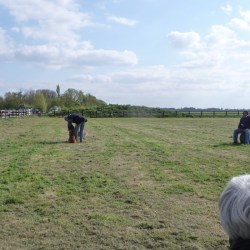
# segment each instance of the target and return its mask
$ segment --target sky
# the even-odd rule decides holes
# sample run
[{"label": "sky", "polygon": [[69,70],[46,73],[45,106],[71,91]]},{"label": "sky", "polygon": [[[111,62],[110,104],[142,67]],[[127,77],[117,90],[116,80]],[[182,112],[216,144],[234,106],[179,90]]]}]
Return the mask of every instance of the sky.
[{"label": "sky", "polygon": [[185,107],[206,108],[224,108],[246,109],[250,108],[250,0],[212,0],[208,1],[202,0],[19,0],[0,0],[0,96],[4,96],[5,93],[43,89],[55,90],[58,84],[62,93],[71,88],[93,95],[109,104],[119,104],[166,108],[181,108]]}]

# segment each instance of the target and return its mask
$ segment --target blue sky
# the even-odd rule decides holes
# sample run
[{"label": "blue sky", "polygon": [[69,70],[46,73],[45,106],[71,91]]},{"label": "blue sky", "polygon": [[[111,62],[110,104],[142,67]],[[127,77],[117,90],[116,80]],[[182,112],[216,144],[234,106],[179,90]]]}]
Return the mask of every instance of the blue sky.
[{"label": "blue sky", "polygon": [[55,90],[59,83],[62,93],[70,87],[93,95],[111,104],[122,104],[141,105],[153,107],[187,107],[206,108],[210,107],[223,108],[249,108],[250,84],[250,2],[245,0],[232,1],[215,0],[211,1],[191,0],[37,0],[0,0],[0,96],[9,91],[21,91],[43,89]]}]

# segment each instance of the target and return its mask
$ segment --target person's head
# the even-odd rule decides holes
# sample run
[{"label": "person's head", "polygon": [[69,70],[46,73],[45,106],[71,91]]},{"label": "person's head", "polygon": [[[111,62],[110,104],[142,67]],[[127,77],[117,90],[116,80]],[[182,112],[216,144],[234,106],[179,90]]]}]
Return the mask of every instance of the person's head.
[{"label": "person's head", "polygon": [[64,116],[64,120],[67,121],[68,121],[68,116],[66,116],[68,115]]},{"label": "person's head", "polygon": [[221,223],[224,229],[228,235],[230,239],[236,239],[240,238],[245,239],[250,239],[250,175],[242,175],[234,177],[231,179],[221,194],[219,201],[219,207]]},{"label": "person's head", "polygon": [[243,116],[248,116],[248,111],[243,111]]}]

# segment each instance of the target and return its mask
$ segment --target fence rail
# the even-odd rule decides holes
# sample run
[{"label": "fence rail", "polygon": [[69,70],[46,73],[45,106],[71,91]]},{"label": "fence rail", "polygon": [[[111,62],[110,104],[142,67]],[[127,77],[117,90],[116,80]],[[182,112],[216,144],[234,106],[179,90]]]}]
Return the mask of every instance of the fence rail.
[{"label": "fence rail", "polygon": [[243,111],[175,111],[175,115],[178,116],[195,117],[229,117],[237,117],[241,116]]},{"label": "fence rail", "polygon": [[67,115],[71,113],[78,113],[91,118],[107,118],[130,117],[156,117],[160,118],[175,117],[217,117],[239,117],[242,115],[242,111],[172,111],[160,110],[154,111],[132,110],[114,110],[116,111],[108,110],[90,110],[84,109],[86,110],[75,110],[64,112],[58,112],[50,113],[50,116],[63,116]]},{"label": "fence rail", "polygon": [[27,109],[25,110],[0,110],[0,118],[6,118],[19,117],[31,115],[34,114],[30,111],[32,110]]},{"label": "fence rail", "polygon": [[151,110],[150,109],[146,110],[120,110],[98,109],[94,110],[86,109],[66,111],[59,111],[61,112],[56,111],[48,113],[33,112],[29,109],[25,110],[0,110],[0,118],[5,118],[20,117],[34,115],[46,115],[54,117],[59,116],[63,116],[67,115],[71,113],[79,113],[87,117],[92,118],[107,118],[130,117],[156,117],[160,118],[175,117],[222,117],[241,117],[243,110],[233,111],[183,111],[165,110],[161,109]]}]

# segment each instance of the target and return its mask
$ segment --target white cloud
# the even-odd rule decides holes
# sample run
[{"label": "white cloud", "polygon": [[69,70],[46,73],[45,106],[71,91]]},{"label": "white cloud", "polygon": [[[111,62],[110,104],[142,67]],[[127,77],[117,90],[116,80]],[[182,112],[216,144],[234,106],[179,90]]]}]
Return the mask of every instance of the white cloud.
[{"label": "white cloud", "polygon": [[168,39],[173,47],[178,48],[183,48],[181,49],[190,48],[199,48],[200,46],[200,36],[198,33],[194,32],[185,32],[171,31],[167,36]]},{"label": "white cloud", "polygon": [[[250,61],[249,57],[250,51],[250,40],[240,38],[235,28],[248,31],[250,30],[250,11],[242,11],[241,9],[240,14],[241,18],[234,18],[229,22],[228,26],[222,25],[213,25],[210,30],[210,32],[202,37],[197,32],[182,32],[174,31],[169,33],[167,37],[172,47],[178,50],[179,54],[185,60],[178,66],[183,68],[197,70],[204,68],[207,68],[214,71],[219,69],[226,79],[227,77],[223,70],[226,72],[230,69],[240,70],[244,64],[246,67],[250,67]],[[223,10],[231,10],[231,6],[226,6]],[[193,74],[197,75],[197,71]],[[210,82],[213,82],[212,78]]]},{"label": "white cloud", "polygon": [[229,22],[229,26],[234,27],[232,28],[237,28],[237,29],[249,31],[250,29],[250,24],[246,21],[238,18],[234,18]]},{"label": "white cloud", "polygon": [[246,22],[250,22],[250,11],[243,11],[243,9],[240,13],[240,14],[242,17]]},{"label": "white cloud", "polygon": [[84,13],[80,11],[79,7],[75,3],[75,1],[69,0],[59,0],[52,2],[53,1],[43,0],[36,1],[28,0],[21,0],[17,1],[13,0],[6,1],[0,0],[0,4],[1,4],[8,8],[12,16],[13,15],[17,22],[15,29],[20,31],[25,38],[30,38],[35,40],[40,39],[44,41],[50,41],[62,43],[72,43],[72,40],[75,41],[79,38],[75,31],[89,26],[94,25],[88,13]]},{"label": "white cloud", "polygon": [[245,11],[241,10],[240,13],[240,17],[242,18],[234,18],[229,22],[229,26],[231,26],[231,27],[239,29],[239,30],[248,31],[250,30],[250,11]]},{"label": "white cloud", "polygon": [[[0,4],[4,5],[7,8],[17,21],[15,27],[12,27],[12,31],[23,38],[24,44],[16,40],[16,44],[13,45],[13,55],[17,59],[31,65],[49,68],[60,69],[66,67],[76,67],[99,66],[114,65],[112,66],[123,65],[135,65],[138,61],[136,54],[132,51],[123,51],[96,49],[90,41],[82,41],[80,30],[87,27],[94,27],[96,24],[91,19],[90,15],[81,11],[79,6],[76,0],[55,0],[57,1],[41,0],[34,1],[32,0],[10,0],[8,1],[0,0]],[[0,53],[9,55],[10,51],[7,45],[5,31],[0,31],[0,45],[1,43]],[[129,25],[133,24],[133,20],[121,19],[121,21],[125,21]]]},{"label": "white cloud", "polygon": [[111,21],[113,21],[117,23],[129,26],[135,26],[138,22],[137,20],[124,18],[122,17],[113,16],[109,16],[107,19]]},{"label": "white cloud", "polygon": [[179,53],[185,60],[179,66],[189,69],[198,69],[207,68],[213,70],[224,67],[235,67],[235,69],[239,67],[243,64],[250,66],[249,62],[250,46],[250,41],[246,40],[239,39],[235,31],[225,26],[221,25],[215,25],[211,27],[211,28],[209,33],[203,37],[200,37],[194,33],[190,33],[172,32],[167,36],[171,44],[175,49],[179,49]]},{"label": "white cloud", "polygon": [[[180,100],[190,106],[207,107],[218,107],[223,103],[222,99],[227,97],[230,93],[233,95],[235,91],[240,92],[244,90],[245,86],[238,81],[242,76],[243,72],[224,67],[214,68],[211,72],[211,68],[186,68],[181,65],[172,68],[168,68],[164,66],[156,66],[116,72],[104,74],[90,75],[78,75],[69,79],[69,83],[73,84],[77,82],[90,92],[102,99],[111,103],[132,104],[139,105],[143,102],[150,106],[154,106],[156,98],[159,106],[168,108],[170,103],[177,108]],[[250,76],[250,72],[244,72],[244,79]],[[249,95],[250,91],[245,90]],[[214,100],[213,104],[210,100]]]},{"label": "white cloud", "polygon": [[231,5],[228,4],[224,6],[221,6],[221,9],[225,14],[230,15],[232,13],[233,9]]},{"label": "white cloud", "polygon": [[89,50],[81,51],[77,53],[75,58],[77,62],[82,63],[87,66],[89,65],[96,66],[101,65],[105,66],[110,65],[117,65],[115,66],[122,65],[133,65],[137,64],[138,60],[136,55],[134,52],[125,50],[121,52],[113,50],[104,50],[100,49],[98,50]]},{"label": "white cloud", "polygon": [[59,47],[51,45],[42,45],[40,46],[23,46],[16,50],[15,56],[20,61],[24,61],[28,63],[28,64],[32,63],[45,68],[52,68],[59,69],[72,66],[80,68],[85,67],[91,66],[95,67],[100,66],[106,66],[133,65],[137,64],[138,59],[135,53],[131,51],[121,51],[121,52],[113,50],[100,50],[94,49],[89,45],[88,49],[83,48],[79,48],[73,49],[71,48]]},{"label": "white cloud", "polygon": [[6,31],[0,27],[0,61],[3,61],[11,59],[12,55],[13,57],[12,50],[12,43],[11,39],[7,36]]},{"label": "white cloud", "polygon": [[0,27],[0,50],[2,51],[8,49],[8,45],[6,44],[8,44],[6,40],[7,40],[6,38],[6,34],[5,30]]},{"label": "white cloud", "polygon": [[35,21],[40,20],[50,20],[52,19],[58,21],[58,24],[63,24],[67,23],[77,28],[86,26],[86,24],[90,20],[87,14],[80,11],[79,7],[74,0],[55,0],[57,1],[39,0],[35,1],[29,0],[18,0],[20,1],[12,0],[4,1],[6,0],[0,0],[0,4],[4,6],[9,9],[12,16],[19,22],[27,22],[31,20]]},{"label": "white cloud", "polygon": [[232,44],[232,40],[233,41],[238,38],[236,38],[236,33],[231,29],[225,26],[221,25],[215,25],[211,27],[211,29],[210,33],[206,36],[206,40],[210,48],[211,47],[224,47],[229,46],[229,48]]}]

